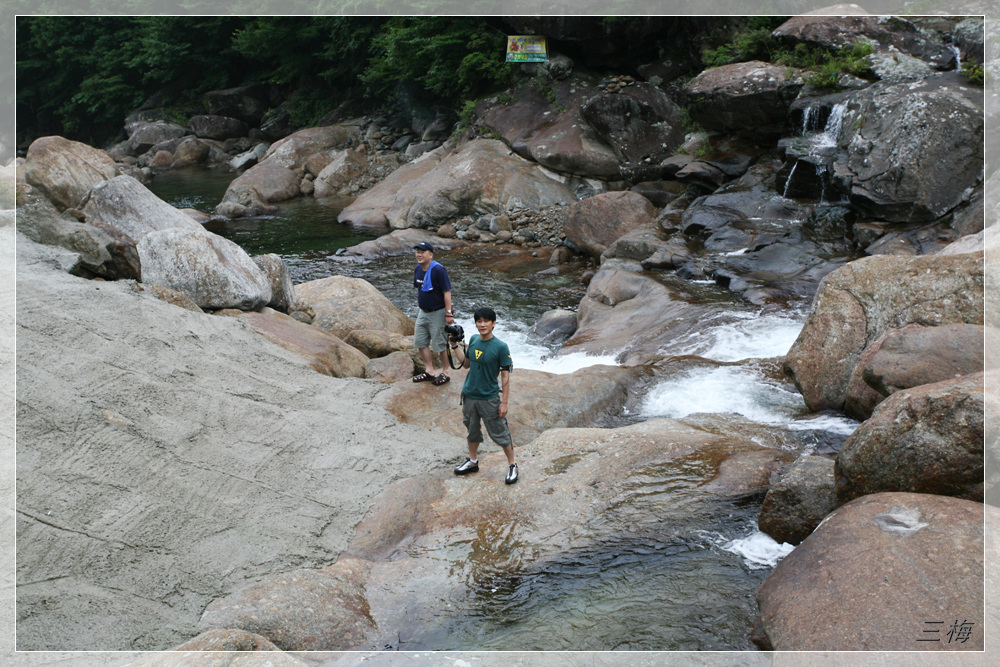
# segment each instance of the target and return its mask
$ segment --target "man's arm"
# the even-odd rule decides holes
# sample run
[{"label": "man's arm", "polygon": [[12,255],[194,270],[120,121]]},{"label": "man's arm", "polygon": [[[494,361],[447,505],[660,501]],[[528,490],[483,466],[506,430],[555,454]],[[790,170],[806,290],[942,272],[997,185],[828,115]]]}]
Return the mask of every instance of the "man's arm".
[{"label": "man's arm", "polygon": [[510,372],[507,370],[501,370],[500,375],[502,396],[499,411],[499,417],[504,418],[508,412],[508,403],[510,395]]},{"label": "man's arm", "polygon": [[453,320],[453,314],[452,306],[451,291],[449,290],[443,293],[446,315],[446,320]]}]

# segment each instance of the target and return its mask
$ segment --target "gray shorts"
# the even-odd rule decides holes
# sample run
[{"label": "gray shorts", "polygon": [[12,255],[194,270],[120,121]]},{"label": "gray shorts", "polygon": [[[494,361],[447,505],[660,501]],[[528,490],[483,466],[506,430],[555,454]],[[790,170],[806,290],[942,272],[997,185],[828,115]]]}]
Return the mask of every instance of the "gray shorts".
[{"label": "gray shorts", "polygon": [[446,334],[444,330],[446,323],[446,314],[444,308],[430,313],[419,309],[415,323],[414,342],[417,348],[431,348],[435,354],[445,351],[448,346]]},{"label": "gray shorts", "polygon": [[480,423],[480,419],[485,424],[487,432],[492,440],[498,445],[505,448],[511,445],[512,441],[506,418],[499,417],[499,409],[501,402],[500,394],[491,399],[475,399],[462,395],[463,421],[468,431],[467,441],[474,443],[482,443],[484,439]]}]

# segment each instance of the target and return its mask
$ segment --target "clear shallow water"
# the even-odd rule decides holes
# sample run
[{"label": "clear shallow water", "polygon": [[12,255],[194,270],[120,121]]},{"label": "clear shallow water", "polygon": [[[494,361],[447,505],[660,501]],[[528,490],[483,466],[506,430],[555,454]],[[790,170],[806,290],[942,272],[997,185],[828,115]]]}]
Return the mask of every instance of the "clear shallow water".
[{"label": "clear shallow water", "polygon": [[[679,476],[652,480],[639,492],[650,504],[627,507],[641,527],[636,534],[570,551],[534,565],[528,556],[515,572],[474,572],[464,555],[475,546],[522,558],[506,529],[486,545],[448,544],[429,556],[454,562],[454,571],[465,576],[470,596],[440,619],[440,629],[400,642],[399,649],[590,650],[755,650],[747,638],[757,612],[753,594],[773,566],[792,549],[755,530],[760,498],[740,503],[695,503],[694,481]],[[412,281],[413,257],[405,255],[361,263],[337,258],[336,251],[375,237],[375,233],[338,224],[335,219],[344,202],[305,197],[281,205],[277,215],[261,218],[209,223],[208,228],[238,243],[251,254],[277,253],[286,261],[296,283],[341,274],[365,278],[405,312],[415,316]],[[594,364],[614,364],[614,356],[554,355],[555,349],[530,340],[530,325],[546,310],[577,307],[584,293],[578,274],[546,275],[547,262],[523,261],[515,271],[501,275],[483,268],[485,251],[441,254],[453,278],[458,321],[470,336],[475,330],[470,315],[479,304],[494,307],[501,316],[496,333],[510,345],[517,367],[567,374]],[[769,377],[761,366],[747,364],[695,368],[652,384],[632,421],[659,416],[679,417],[712,412],[733,413],[789,431],[806,431],[815,443],[842,442],[856,424],[838,415],[807,416],[804,402],[789,385]],[[804,313],[762,313],[735,305],[733,298],[715,285],[688,284],[688,290],[719,308],[697,333],[671,342],[663,354],[695,355],[723,363],[784,356],[801,329]],[[232,174],[196,170],[163,174],[150,187],[170,204],[211,212],[222,197]]]}]

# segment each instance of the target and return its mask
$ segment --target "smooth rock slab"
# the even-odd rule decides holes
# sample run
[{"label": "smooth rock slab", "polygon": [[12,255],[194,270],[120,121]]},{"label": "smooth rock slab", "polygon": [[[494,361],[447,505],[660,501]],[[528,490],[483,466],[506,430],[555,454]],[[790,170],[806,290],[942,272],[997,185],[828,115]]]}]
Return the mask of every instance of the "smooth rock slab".
[{"label": "smooth rock slab", "polygon": [[[984,650],[983,584],[984,512],[983,504],[944,496],[904,493],[881,493],[860,498],[836,510],[805,541],[779,563],[755,594],[761,610],[752,638],[760,647],[782,651],[843,651]],[[965,642],[948,641],[947,632],[954,622],[971,624],[971,632]],[[919,640],[939,636],[940,642]],[[938,634],[924,633],[929,629],[940,629]]]},{"label": "smooth rock slab", "polygon": [[203,309],[237,308],[243,310],[254,310],[267,304],[271,299],[271,288],[267,277],[238,245],[220,236],[203,231],[199,226],[198,230],[169,229],[148,233],[137,246],[142,267],[142,279],[145,283],[164,285],[185,294]]},{"label": "smooth rock slab", "polygon": [[630,191],[620,191],[600,194],[572,204],[567,211],[564,229],[568,240],[585,252],[597,258],[612,244],[627,233],[645,226],[652,226],[656,217],[657,210],[650,201],[641,195]]},{"label": "smooth rock slab", "polygon": [[836,468],[836,490],[838,505],[862,495],[884,491],[906,491],[954,496],[983,501],[984,413],[984,373],[977,373],[959,378],[917,387],[894,394],[879,405],[874,412],[848,439],[837,457]]}]

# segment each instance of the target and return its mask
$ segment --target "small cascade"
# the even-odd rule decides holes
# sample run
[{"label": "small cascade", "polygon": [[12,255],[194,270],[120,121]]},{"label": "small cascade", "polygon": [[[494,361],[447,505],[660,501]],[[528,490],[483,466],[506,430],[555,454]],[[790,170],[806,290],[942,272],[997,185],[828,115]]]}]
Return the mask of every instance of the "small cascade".
[{"label": "small cascade", "polygon": [[[827,203],[827,194],[833,172],[832,163],[837,147],[847,106],[846,100],[827,108],[822,105],[816,105],[803,109],[802,136],[785,140],[786,155],[792,162],[782,190],[782,196],[786,198],[790,196],[819,197],[821,202]],[[803,162],[809,163],[813,168],[813,174],[798,172],[798,182],[793,183],[798,165]]]},{"label": "small cascade", "polygon": [[953,43],[955,42],[950,42],[945,46],[950,50],[951,50],[955,57],[955,70],[960,71],[962,66],[961,52],[958,46]]}]

